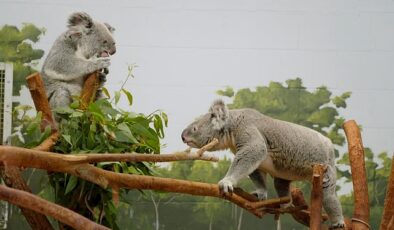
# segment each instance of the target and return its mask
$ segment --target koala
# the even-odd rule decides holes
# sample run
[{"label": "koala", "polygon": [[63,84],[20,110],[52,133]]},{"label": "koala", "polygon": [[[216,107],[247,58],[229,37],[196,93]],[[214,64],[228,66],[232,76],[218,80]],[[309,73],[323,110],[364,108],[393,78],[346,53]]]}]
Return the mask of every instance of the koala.
[{"label": "koala", "polygon": [[81,92],[84,82],[84,77],[88,74],[100,70],[104,70],[100,75],[101,86],[105,81],[105,77],[108,72],[107,68],[110,66],[110,56],[116,53],[115,41],[112,35],[114,28],[108,24],[95,21],[86,13],[82,12],[75,12],[68,18],[68,30],[63,33],[57,38],[49,52],[43,65],[41,73],[44,84],[50,105],[52,109],[65,106],[71,103],[71,96],[75,95],[79,96]]},{"label": "koala", "polygon": [[256,194],[259,199],[267,199],[266,180],[266,174],[270,174],[274,180],[274,187],[279,197],[290,196],[290,181],[306,180],[311,182],[314,164],[323,164],[328,166],[323,178],[323,206],[329,217],[333,229],[344,227],[344,221],[341,205],[336,195],[336,175],[334,147],[329,139],[316,131],[296,124],[271,118],[253,109],[239,109],[229,110],[222,100],[217,100],[211,106],[208,113],[199,117],[183,131],[181,137],[184,143],[195,148],[200,148],[210,142],[215,138],[220,142],[209,151],[229,149],[236,155],[226,175],[218,184],[221,191],[225,193],[232,192],[234,188],[241,179],[249,176],[256,187]]}]

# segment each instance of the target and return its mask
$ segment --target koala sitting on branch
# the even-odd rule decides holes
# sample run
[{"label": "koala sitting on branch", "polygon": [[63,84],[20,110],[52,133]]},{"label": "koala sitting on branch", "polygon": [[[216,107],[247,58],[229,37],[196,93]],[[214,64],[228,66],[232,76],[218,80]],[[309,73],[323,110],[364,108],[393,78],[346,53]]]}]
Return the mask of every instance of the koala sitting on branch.
[{"label": "koala sitting on branch", "polygon": [[82,12],[75,12],[68,18],[68,30],[61,34],[54,43],[43,65],[41,73],[50,105],[52,109],[59,107],[66,106],[71,103],[71,96],[75,95],[79,96],[83,86],[86,75],[98,71],[104,70],[100,75],[101,85],[105,80],[105,76],[108,72],[107,68],[111,65],[109,56],[116,52],[115,42],[112,33],[115,29],[108,24],[95,21],[86,13]]},{"label": "koala sitting on branch", "polygon": [[219,181],[219,187],[222,192],[232,192],[234,187],[243,178],[249,176],[257,188],[255,194],[260,199],[267,199],[266,180],[266,173],[270,174],[274,179],[274,186],[279,197],[290,196],[290,182],[296,180],[312,180],[313,164],[323,164],[328,167],[323,178],[323,206],[328,215],[333,229],[344,227],[344,220],[341,205],[336,195],[336,175],[334,147],[330,140],[316,131],[296,124],[275,119],[264,115],[253,109],[244,109],[228,110],[223,101],[219,100],[213,103],[208,113],[199,117],[182,132],[182,141],[191,147],[200,148],[210,142],[215,138],[219,140],[218,144],[208,151],[229,149],[236,155],[225,177]]}]

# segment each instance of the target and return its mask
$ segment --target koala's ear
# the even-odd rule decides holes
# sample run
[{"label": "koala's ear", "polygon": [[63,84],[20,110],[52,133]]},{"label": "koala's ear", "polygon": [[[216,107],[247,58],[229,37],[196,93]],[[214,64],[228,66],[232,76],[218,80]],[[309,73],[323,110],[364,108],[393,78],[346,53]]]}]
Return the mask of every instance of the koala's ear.
[{"label": "koala's ear", "polygon": [[82,37],[82,32],[78,30],[74,29],[70,29],[66,32],[65,36],[72,41],[75,42]]},{"label": "koala's ear", "polygon": [[209,110],[209,112],[211,116],[211,122],[213,125],[214,129],[220,130],[221,129],[225,126],[229,117],[229,112],[227,107],[223,101],[221,100],[216,100],[212,105]]},{"label": "koala's ear", "polygon": [[112,34],[115,30],[116,29],[107,23],[104,23],[104,24],[108,29]]},{"label": "koala's ear", "polygon": [[68,20],[68,27],[81,26],[83,26],[87,28],[91,28],[93,25],[93,21],[92,19],[87,13],[83,12],[76,12],[72,14],[71,14]]}]

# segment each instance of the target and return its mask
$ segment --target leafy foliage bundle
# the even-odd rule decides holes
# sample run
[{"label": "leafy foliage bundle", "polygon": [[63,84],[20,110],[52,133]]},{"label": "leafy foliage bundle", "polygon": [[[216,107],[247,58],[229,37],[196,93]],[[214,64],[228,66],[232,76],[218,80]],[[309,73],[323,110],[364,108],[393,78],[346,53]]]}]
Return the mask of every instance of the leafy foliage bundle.
[{"label": "leafy foliage bundle", "polygon": [[[131,107],[133,98],[131,93],[123,89],[115,94],[115,104],[111,103],[108,99],[101,99],[91,103],[85,111],[79,109],[80,102],[78,98],[68,107],[58,108],[56,111],[60,118],[59,126],[60,136],[54,148],[56,152],[64,154],[93,153],[124,153],[133,152],[151,154],[160,154],[160,139],[164,137],[164,129],[168,122],[167,115],[163,112],[157,111],[149,115],[140,114],[116,108],[121,92],[125,93]],[[110,190],[103,189],[96,185],[73,176],[60,173],[52,173],[49,179],[51,186],[47,186],[41,194],[48,199],[71,209],[89,218],[114,229],[119,229],[116,223],[116,218],[118,210],[112,201],[112,194]],[[23,141],[19,140],[18,144],[31,147],[38,144],[48,136],[48,130],[42,133],[38,130],[41,119],[40,113],[36,118],[28,117],[25,113],[20,120]],[[151,175],[152,171],[151,164],[143,162],[103,162],[95,165],[100,168],[121,173],[127,173]],[[119,195],[124,196],[124,190]]]}]

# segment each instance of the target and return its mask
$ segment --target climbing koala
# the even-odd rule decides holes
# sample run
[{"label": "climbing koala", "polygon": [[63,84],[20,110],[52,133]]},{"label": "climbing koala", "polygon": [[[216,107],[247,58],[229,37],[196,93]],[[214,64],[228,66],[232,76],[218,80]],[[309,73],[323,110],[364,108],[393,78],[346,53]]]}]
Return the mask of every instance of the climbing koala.
[{"label": "climbing koala", "polygon": [[328,166],[323,179],[323,206],[329,217],[333,229],[343,227],[344,223],[341,205],[336,195],[336,174],[334,149],[330,140],[318,132],[302,126],[266,116],[253,109],[244,109],[228,110],[223,101],[219,100],[213,103],[208,113],[199,117],[182,132],[182,141],[191,147],[200,148],[217,138],[220,142],[209,151],[229,149],[236,155],[225,177],[218,183],[221,191],[225,193],[232,192],[234,187],[243,178],[249,176],[257,188],[256,193],[259,199],[267,199],[266,182],[266,173],[270,174],[274,179],[274,186],[279,197],[290,196],[290,182],[296,180],[311,180],[314,163]]},{"label": "climbing koala", "polygon": [[71,103],[71,96],[75,95],[79,96],[81,92],[84,81],[84,77],[88,74],[102,69],[100,80],[102,85],[105,81],[105,75],[110,64],[110,60],[109,56],[116,52],[115,42],[112,33],[115,29],[108,24],[95,21],[86,13],[82,12],[75,12],[68,18],[68,30],[61,34],[54,43],[43,65],[41,73],[50,105],[53,109],[59,107],[66,106]]}]

